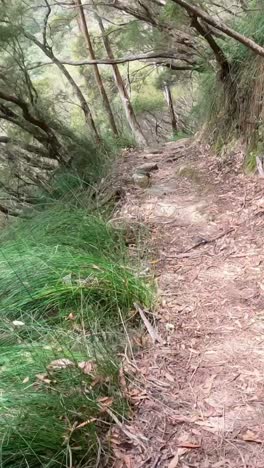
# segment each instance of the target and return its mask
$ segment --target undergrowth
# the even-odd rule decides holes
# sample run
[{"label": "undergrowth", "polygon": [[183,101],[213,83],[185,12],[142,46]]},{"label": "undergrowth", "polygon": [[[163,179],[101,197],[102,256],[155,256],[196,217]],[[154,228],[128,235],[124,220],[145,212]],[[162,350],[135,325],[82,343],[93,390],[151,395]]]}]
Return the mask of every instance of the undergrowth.
[{"label": "undergrowth", "polygon": [[116,230],[98,214],[93,215],[73,202],[65,203],[65,197],[63,203],[57,200],[48,208],[43,206],[27,219],[17,221],[2,232],[0,239],[0,434],[1,443],[0,462],[1,467],[91,467],[100,466],[100,459],[109,457],[107,435],[113,421],[112,415],[122,420],[130,412],[120,384],[120,357],[133,314],[133,302],[151,305],[151,288],[147,286],[130,265],[122,230]]},{"label": "undergrowth", "polygon": [[[230,76],[225,82],[221,81],[220,76],[213,68],[209,67],[198,77],[198,98],[192,112],[191,118],[195,121],[197,126],[201,127],[205,124],[204,131],[205,137],[214,143],[216,151],[221,152],[224,147],[242,137],[247,145],[249,153],[255,153],[260,143],[263,139],[263,105],[262,101],[263,91],[263,60],[242,44],[232,39],[218,41],[230,65]],[[263,15],[259,13],[263,7],[257,0],[250,2],[251,9],[245,15],[232,20],[231,26],[241,34],[254,40],[260,45],[264,44],[263,40],[264,24]]]}]

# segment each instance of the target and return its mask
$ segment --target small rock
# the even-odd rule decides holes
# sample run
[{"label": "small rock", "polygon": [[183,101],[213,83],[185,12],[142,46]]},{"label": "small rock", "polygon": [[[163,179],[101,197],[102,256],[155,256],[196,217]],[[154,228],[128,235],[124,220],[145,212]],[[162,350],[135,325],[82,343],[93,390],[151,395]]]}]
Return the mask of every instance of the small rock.
[{"label": "small rock", "polygon": [[173,324],[169,323],[166,323],[165,327],[168,332],[170,332],[174,331],[175,328]]},{"label": "small rock", "polygon": [[153,163],[146,163],[136,168],[136,173],[141,174],[143,174],[147,175],[154,171],[157,171],[158,169],[158,165]]},{"label": "small rock", "polygon": [[150,176],[147,174],[140,174],[137,173],[133,174],[132,178],[135,184],[141,188],[147,188],[150,184]]}]

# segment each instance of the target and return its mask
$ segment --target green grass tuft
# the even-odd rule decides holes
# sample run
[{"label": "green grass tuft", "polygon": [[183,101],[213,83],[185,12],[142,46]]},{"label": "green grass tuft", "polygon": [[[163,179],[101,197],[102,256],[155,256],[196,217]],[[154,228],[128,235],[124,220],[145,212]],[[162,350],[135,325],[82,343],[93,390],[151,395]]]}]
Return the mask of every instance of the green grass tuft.
[{"label": "green grass tuft", "polygon": [[[150,306],[152,292],[130,265],[121,229],[116,230],[100,217],[89,214],[86,210],[58,202],[25,220],[19,220],[3,231],[0,241],[0,435],[1,442],[0,463],[2,467],[94,467],[99,458],[109,456],[106,435],[112,422],[108,407],[121,419],[128,413],[128,406],[119,384],[119,355],[125,344],[126,329],[131,319],[130,312],[135,302]],[[69,364],[55,369],[51,365],[56,360],[63,360]]]}]

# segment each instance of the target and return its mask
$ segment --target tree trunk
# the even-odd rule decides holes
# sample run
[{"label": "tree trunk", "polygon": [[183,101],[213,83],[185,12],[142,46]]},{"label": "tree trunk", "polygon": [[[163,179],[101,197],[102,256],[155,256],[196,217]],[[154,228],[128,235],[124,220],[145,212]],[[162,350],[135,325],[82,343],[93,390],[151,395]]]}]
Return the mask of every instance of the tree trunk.
[{"label": "tree trunk", "polygon": [[94,134],[96,142],[99,144],[101,143],[101,138],[97,129],[89,106],[81,90],[67,69],[54,54],[51,47],[48,47],[43,44],[31,34],[24,31],[24,36],[36,44],[44,53],[60,70],[72,87],[79,101],[87,124],[92,130]]},{"label": "tree trunk", "polygon": [[164,86],[164,92],[165,96],[169,109],[171,120],[172,129],[173,135],[176,135],[178,131],[177,117],[174,108],[173,101],[170,87],[169,85],[165,83]]},{"label": "tree trunk", "polygon": [[[136,118],[132,105],[120,72],[117,64],[112,65],[114,79],[124,108],[128,123],[131,129],[133,135],[137,143],[141,146],[147,145],[147,141]],[[114,60],[114,56],[110,42],[106,34],[102,19],[97,13],[94,4],[95,17],[98,23],[101,32],[104,45],[106,51],[109,59]]]},{"label": "tree trunk", "polygon": [[[118,130],[115,121],[114,117],[108,97],[100,74],[98,65],[96,63],[93,67],[95,78],[103,103],[106,112],[108,116],[111,128],[114,135],[118,137]],[[83,6],[81,0],[75,0],[75,3],[79,10],[80,26],[81,31],[84,37],[87,50],[89,55],[92,60],[95,60],[96,58],[93,47],[88,28],[84,12]]]},{"label": "tree trunk", "polygon": [[230,65],[223,51],[214,38],[208,27],[200,23],[196,15],[190,15],[192,20],[191,24],[202,37],[206,40],[213,52],[216,60],[220,68],[221,72],[220,77],[221,81],[225,81],[229,78],[230,74]]}]

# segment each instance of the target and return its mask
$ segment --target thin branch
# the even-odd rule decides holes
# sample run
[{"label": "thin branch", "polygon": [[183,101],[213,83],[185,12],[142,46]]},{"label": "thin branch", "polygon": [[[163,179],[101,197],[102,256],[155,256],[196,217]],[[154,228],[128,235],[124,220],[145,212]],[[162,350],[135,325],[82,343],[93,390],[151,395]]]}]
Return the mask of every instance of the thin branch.
[{"label": "thin branch", "polygon": [[48,0],[45,0],[46,8],[47,6],[47,11],[44,19],[43,32],[43,43],[45,47],[48,47],[47,38],[47,30],[49,17],[51,13],[51,7],[48,2]]},{"label": "thin branch", "polygon": [[[164,59],[181,60],[192,65],[196,64],[186,56],[181,57],[177,57],[173,52],[151,52],[151,53],[135,55],[128,56],[112,59],[108,59],[108,58],[92,60],[72,61],[61,61],[62,64],[67,65],[73,66],[94,65],[96,64],[101,65],[107,65],[122,64],[127,62],[140,61],[153,61],[153,59]],[[39,63],[35,65],[30,69],[41,67],[41,66],[52,65],[52,62],[47,62],[43,63]]]}]

